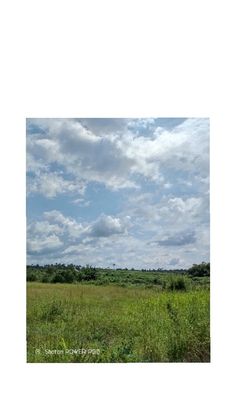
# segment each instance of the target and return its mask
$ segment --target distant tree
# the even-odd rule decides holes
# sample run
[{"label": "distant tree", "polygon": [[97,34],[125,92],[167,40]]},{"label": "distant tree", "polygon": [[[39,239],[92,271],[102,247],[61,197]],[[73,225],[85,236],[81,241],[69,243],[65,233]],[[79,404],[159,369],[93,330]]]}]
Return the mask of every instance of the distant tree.
[{"label": "distant tree", "polygon": [[46,272],[48,275],[52,275],[54,271],[53,266],[49,265],[48,265],[44,268],[46,268]]},{"label": "distant tree", "polygon": [[70,268],[71,269],[66,269],[58,270],[55,275],[52,279],[52,282],[55,283],[71,283],[75,281],[75,274],[74,270]]},{"label": "distant tree", "polygon": [[88,265],[87,264],[85,268],[84,266],[81,270],[82,280],[87,281],[93,281],[97,279],[97,269],[94,267]]},{"label": "distant tree", "polygon": [[39,281],[39,275],[31,269],[32,270],[28,269],[27,272],[27,281],[30,282],[34,282]]},{"label": "distant tree", "polygon": [[193,266],[189,269],[188,270],[188,274],[192,277],[203,277],[210,276],[210,263],[203,262],[200,264],[193,264]]}]

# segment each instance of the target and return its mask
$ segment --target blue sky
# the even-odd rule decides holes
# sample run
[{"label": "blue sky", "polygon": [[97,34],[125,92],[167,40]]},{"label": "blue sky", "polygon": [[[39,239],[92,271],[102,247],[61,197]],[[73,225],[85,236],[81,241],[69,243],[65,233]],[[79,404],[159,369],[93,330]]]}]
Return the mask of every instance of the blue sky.
[{"label": "blue sky", "polygon": [[185,268],[202,261],[209,261],[209,118],[195,118],[95,119],[74,119],[27,119],[27,263],[62,263],[89,264],[106,267],[114,264],[118,267],[139,268]]}]

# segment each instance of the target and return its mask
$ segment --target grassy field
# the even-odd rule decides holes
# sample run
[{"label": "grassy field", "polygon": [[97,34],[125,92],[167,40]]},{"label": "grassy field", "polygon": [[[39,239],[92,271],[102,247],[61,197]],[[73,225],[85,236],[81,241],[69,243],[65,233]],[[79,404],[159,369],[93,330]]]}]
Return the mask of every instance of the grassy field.
[{"label": "grassy field", "polygon": [[81,283],[75,284],[54,284],[31,282],[27,284],[27,362],[210,362],[210,324],[209,301],[209,286],[196,286],[186,291],[173,291],[160,289],[158,285],[150,287],[138,285],[131,285],[126,287],[115,284],[99,285]]}]

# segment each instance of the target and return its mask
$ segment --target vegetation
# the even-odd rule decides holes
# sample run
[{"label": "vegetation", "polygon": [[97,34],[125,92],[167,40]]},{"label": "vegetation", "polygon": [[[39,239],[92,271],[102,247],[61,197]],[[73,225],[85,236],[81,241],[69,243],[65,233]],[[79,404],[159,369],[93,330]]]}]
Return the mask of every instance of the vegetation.
[{"label": "vegetation", "polygon": [[192,277],[196,277],[194,278],[201,277],[209,277],[210,275],[210,263],[201,262],[203,263],[199,264],[195,264],[188,270],[188,274]]},{"label": "vegetation", "polygon": [[209,284],[210,264],[203,263],[199,265],[194,265],[188,270],[164,270],[160,269],[156,270],[152,270],[118,269],[106,269],[96,268],[88,265],[84,267],[80,265],[68,265],[60,264],[40,266],[38,265],[27,266],[27,281],[31,282],[56,283],[88,283],[98,285],[118,284],[124,287],[131,286],[135,286],[156,287],[163,290],[175,290],[186,291],[190,289],[201,287],[209,288]]},{"label": "vegetation", "polygon": [[40,266],[27,266],[27,362],[209,362],[210,354],[209,276],[199,275],[199,270],[194,271],[198,276],[193,276],[193,271],[189,272],[133,270],[96,269],[90,266],[85,267],[70,265],[54,265]]},{"label": "vegetation", "polygon": [[92,284],[49,284],[28,282],[27,293],[27,362],[210,362],[209,309],[209,290],[205,289],[185,292],[167,291],[159,291],[157,287],[149,289],[134,286],[126,288],[115,285],[101,286],[97,287]]},{"label": "vegetation", "polygon": [[98,271],[93,267],[88,265],[84,267],[72,265],[56,264],[54,265],[47,265],[41,266],[37,265],[27,266],[27,281],[32,282],[36,281],[46,283],[73,283],[85,281],[94,281],[97,279],[97,275]]}]

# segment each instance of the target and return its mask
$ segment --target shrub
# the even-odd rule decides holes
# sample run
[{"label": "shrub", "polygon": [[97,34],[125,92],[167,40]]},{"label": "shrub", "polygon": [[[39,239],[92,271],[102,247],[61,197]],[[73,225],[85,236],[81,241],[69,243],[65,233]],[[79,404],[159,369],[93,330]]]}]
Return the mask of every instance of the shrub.
[{"label": "shrub", "polygon": [[91,266],[87,265],[87,266],[81,269],[82,280],[87,281],[95,281],[97,278],[97,272],[96,268],[95,268]]},{"label": "shrub", "polygon": [[184,277],[180,277],[174,278],[173,276],[167,286],[167,290],[168,289],[172,291],[176,290],[185,291],[187,290],[187,285],[186,281]]},{"label": "shrub", "polygon": [[62,272],[60,271],[59,271],[52,277],[51,282],[54,283],[63,283],[64,281],[64,277]]},{"label": "shrub", "polygon": [[70,269],[68,269],[63,272],[64,282],[67,283],[73,283],[75,280],[76,275],[74,270]]},{"label": "shrub", "polygon": [[210,276],[210,263],[207,263],[203,262],[200,264],[195,264],[188,270],[188,274],[192,277],[199,277]]},{"label": "shrub", "polygon": [[35,274],[33,272],[29,272],[29,274],[27,271],[27,281],[32,282],[33,282],[37,280]]},{"label": "shrub", "polygon": [[42,283],[50,283],[51,281],[51,277],[47,275],[44,275],[42,279]]},{"label": "shrub", "polygon": [[159,277],[155,277],[153,280],[153,284],[158,285],[162,285],[163,283],[163,282]]},{"label": "shrub", "polygon": [[40,276],[37,271],[32,270],[28,270],[27,268],[27,281],[31,282],[40,281]]}]

